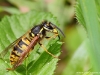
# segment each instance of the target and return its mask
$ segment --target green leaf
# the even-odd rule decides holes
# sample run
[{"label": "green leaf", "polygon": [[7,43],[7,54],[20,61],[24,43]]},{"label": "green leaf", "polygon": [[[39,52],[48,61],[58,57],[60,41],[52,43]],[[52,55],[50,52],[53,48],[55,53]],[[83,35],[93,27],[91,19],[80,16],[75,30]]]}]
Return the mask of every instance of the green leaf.
[{"label": "green leaf", "polygon": [[[40,24],[43,20],[47,20],[53,23],[59,27],[58,25],[59,25],[55,17],[50,13],[40,12],[32,11],[30,12],[25,14],[15,15],[8,17],[10,16],[5,16],[0,23],[0,53],[3,50],[15,40],[17,39],[24,34],[31,28],[38,24]],[[56,58],[54,58],[43,50],[44,49],[40,48],[38,44],[37,44],[34,49],[35,50],[31,51],[28,57],[29,58],[26,58],[22,65],[18,67],[15,71],[11,71],[7,72],[6,69],[6,68],[10,68],[11,66],[9,60],[9,55],[11,50],[9,50],[9,51],[3,59],[0,59],[0,65],[1,63],[0,70],[0,75],[30,75],[28,74],[33,75],[51,75],[53,74],[56,67],[56,66],[58,59]],[[60,53],[60,48],[62,44],[62,42],[59,42],[57,37],[56,39],[55,37],[55,40],[47,40],[43,40],[43,44],[48,50],[50,52],[56,56],[58,56]]]},{"label": "green leaf", "polygon": [[76,8],[76,12],[75,12],[78,20],[80,24],[81,23],[86,29],[86,26],[83,15],[82,16],[82,11],[80,7],[80,5],[81,4],[77,3]]},{"label": "green leaf", "polygon": [[[62,75],[83,75],[81,74],[86,73],[84,72],[90,69],[88,68],[90,68],[88,64],[90,63],[86,61],[88,61],[88,57],[87,50],[88,50],[86,44],[87,46],[88,41],[86,39],[79,47],[75,52],[72,57],[68,64],[67,65]],[[88,46],[88,48],[89,48],[89,47]],[[87,67],[87,65],[88,65],[88,66]]]},{"label": "green leaf", "polygon": [[[76,8],[76,15],[79,22],[84,26],[85,26],[87,31],[88,35],[91,45],[91,50],[89,50],[89,53],[88,51],[91,61],[91,62],[93,66],[94,71],[100,71],[100,64],[99,66],[100,62],[100,57],[99,59],[100,53],[100,45],[99,47],[100,43],[100,25],[99,27],[100,21],[98,19],[98,9],[97,11],[95,0],[78,0],[78,4]],[[99,1],[100,1],[100,0],[97,0]]]},{"label": "green leaf", "polygon": [[34,1],[24,0],[16,0],[18,1],[12,0],[8,0],[10,3],[20,8],[23,8],[25,11],[24,7],[25,8],[29,10],[32,9],[39,10],[37,9],[42,10],[39,8],[44,7],[40,5],[42,4],[38,1]]},{"label": "green leaf", "polygon": [[0,6],[0,12],[5,11],[11,14],[20,14],[21,13],[17,8],[11,7],[4,7]]}]

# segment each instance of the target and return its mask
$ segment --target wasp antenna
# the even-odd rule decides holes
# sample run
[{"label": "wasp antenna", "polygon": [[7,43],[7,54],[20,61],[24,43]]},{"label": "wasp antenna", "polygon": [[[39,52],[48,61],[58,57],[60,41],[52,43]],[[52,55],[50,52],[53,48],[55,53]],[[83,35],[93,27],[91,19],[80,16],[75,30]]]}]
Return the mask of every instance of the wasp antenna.
[{"label": "wasp antenna", "polygon": [[53,25],[59,30],[64,37],[65,37],[65,35],[62,30],[58,27],[56,25],[52,24]]}]

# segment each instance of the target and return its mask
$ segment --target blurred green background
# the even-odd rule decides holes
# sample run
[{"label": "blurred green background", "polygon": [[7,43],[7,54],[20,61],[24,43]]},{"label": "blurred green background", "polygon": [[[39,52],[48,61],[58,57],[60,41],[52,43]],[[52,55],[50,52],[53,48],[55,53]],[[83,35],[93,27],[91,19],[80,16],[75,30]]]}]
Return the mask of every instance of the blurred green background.
[{"label": "blurred green background", "polygon": [[87,37],[87,33],[83,26],[81,25],[80,24],[77,20],[75,14],[75,8],[76,0],[0,0],[0,20],[6,15],[8,15],[24,13],[28,12],[32,10],[39,11],[47,12],[51,12],[56,18],[57,16],[57,18],[66,37],[61,40],[65,43],[62,46],[61,54],[59,58],[61,59],[58,63],[54,75],[83,75],[82,72],[88,71],[88,73],[91,68],[90,62],[85,46],[86,41]]}]

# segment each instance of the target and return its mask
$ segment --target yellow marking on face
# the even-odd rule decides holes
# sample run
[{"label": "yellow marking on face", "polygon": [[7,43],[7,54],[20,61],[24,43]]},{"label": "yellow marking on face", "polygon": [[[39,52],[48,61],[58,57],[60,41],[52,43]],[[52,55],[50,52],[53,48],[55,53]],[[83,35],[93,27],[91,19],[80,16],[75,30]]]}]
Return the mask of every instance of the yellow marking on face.
[{"label": "yellow marking on face", "polygon": [[53,33],[57,33],[59,32],[55,29],[53,29]]},{"label": "yellow marking on face", "polygon": [[45,30],[48,30],[48,28],[44,27]]}]

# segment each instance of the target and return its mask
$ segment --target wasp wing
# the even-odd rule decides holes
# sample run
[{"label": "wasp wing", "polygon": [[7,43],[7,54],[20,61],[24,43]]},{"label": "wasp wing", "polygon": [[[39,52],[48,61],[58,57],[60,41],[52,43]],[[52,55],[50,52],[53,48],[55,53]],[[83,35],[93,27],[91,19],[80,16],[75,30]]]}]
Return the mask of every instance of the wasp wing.
[{"label": "wasp wing", "polygon": [[17,41],[18,41],[30,32],[30,30],[28,30],[25,34],[16,40],[3,50],[0,54],[0,58],[3,58],[7,53],[10,49],[11,48],[15,45]]},{"label": "wasp wing", "polygon": [[7,53],[10,49],[11,48],[15,45],[17,41],[21,39],[21,37],[19,38],[12,43],[7,47],[0,53],[0,58],[3,58]]}]

